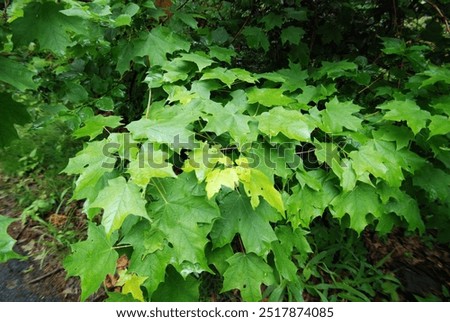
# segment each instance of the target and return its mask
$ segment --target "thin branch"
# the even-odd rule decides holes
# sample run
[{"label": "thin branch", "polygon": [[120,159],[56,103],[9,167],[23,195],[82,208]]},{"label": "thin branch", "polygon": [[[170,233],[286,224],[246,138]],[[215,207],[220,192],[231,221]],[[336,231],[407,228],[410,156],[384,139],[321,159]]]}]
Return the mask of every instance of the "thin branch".
[{"label": "thin branch", "polygon": [[245,27],[249,21],[251,17],[251,15],[247,16],[247,17],[245,21],[239,30],[235,35],[232,40],[231,43],[235,43],[234,42],[237,38],[242,32]]},{"label": "thin branch", "polygon": [[444,22],[446,28],[446,32],[449,33],[450,33],[450,27],[448,19],[443,13],[439,7],[434,3],[432,1],[426,0],[426,2],[432,6],[437,12],[440,17],[441,17]]},{"label": "thin branch", "polygon": [[58,268],[52,271],[34,279],[29,282],[29,284],[33,284],[38,282],[55,274],[63,270],[63,268],[61,267]]}]

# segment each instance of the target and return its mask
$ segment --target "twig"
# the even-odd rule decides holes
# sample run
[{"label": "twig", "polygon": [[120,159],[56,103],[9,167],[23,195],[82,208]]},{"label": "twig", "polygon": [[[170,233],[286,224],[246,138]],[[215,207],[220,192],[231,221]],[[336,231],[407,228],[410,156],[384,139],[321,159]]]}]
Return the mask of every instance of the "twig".
[{"label": "twig", "polygon": [[58,268],[52,271],[34,279],[29,282],[29,284],[33,284],[38,282],[59,272],[63,270],[63,268],[61,267]]},{"label": "twig", "polygon": [[236,33],[231,42],[231,44],[234,43],[234,42],[237,38],[242,32],[244,28],[247,24],[250,19],[251,15],[249,15],[246,19],[245,21],[237,33]]},{"label": "twig", "polygon": [[446,32],[449,33],[450,33],[450,26],[448,20],[448,19],[443,13],[439,7],[434,3],[432,1],[426,0],[426,2],[432,6],[437,12],[444,22],[446,28]]}]

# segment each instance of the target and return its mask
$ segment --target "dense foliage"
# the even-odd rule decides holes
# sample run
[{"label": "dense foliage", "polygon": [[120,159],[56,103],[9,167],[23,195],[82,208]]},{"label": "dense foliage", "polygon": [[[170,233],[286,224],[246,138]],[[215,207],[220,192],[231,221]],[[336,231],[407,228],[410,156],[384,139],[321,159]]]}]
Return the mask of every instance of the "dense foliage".
[{"label": "dense foliage", "polygon": [[[242,300],[303,300],[304,290],[322,299],[370,300],[382,286],[385,296],[392,299],[387,277],[380,277],[359,290],[352,282],[360,273],[349,270],[331,283],[311,287],[310,281],[321,278],[318,261],[332,265],[354,261],[348,250],[350,242],[368,228],[384,235],[397,226],[420,234],[433,232],[442,243],[450,240],[449,196],[450,32],[445,13],[450,13],[450,1],[378,1],[374,0],[318,1],[274,1],[258,0],[222,1],[128,1],[104,0],[82,1],[19,1],[4,4],[0,33],[0,143],[7,152],[20,124],[25,137],[49,128],[74,135],[73,143],[50,143],[57,156],[84,142],[63,171],[76,177],[72,199],[84,201],[84,212],[89,220],[87,239],[73,244],[64,264],[69,276],[80,276],[83,301],[98,290],[107,274],[115,274],[118,256],[127,255],[130,266],[117,272],[124,299],[147,300],[198,300],[200,283],[217,276],[223,292],[239,289]],[[11,220],[1,219],[1,259],[15,257],[5,228]],[[359,267],[361,274],[382,274],[373,267]],[[342,291],[331,298],[330,287]]]}]

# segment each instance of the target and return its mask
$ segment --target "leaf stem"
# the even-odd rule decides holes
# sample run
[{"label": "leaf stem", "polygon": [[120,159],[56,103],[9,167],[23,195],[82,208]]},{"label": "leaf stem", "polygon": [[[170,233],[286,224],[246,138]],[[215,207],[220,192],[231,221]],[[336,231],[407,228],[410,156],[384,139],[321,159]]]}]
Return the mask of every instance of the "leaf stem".
[{"label": "leaf stem", "polygon": [[148,119],[149,117],[150,108],[151,108],[152,92],[151,88],[149,85],[149,89],[148,100],[146,110],[145,118]]}]

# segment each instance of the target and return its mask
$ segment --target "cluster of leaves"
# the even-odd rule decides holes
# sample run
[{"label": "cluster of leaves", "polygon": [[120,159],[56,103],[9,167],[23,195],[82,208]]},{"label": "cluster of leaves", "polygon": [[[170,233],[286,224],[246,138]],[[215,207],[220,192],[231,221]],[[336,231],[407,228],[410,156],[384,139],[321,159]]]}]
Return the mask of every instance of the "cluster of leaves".
[{"label": "cluster of leaves", "polygon": [[[74,130],[74,137],[85,139],[84,147],[68,164],[64,172],[77,177],[72,199],[84,200],[84,210],[89,220],[87,239],[72,245],[72,252],[63,263],[69,275],[81,277],[82,301],[98,290],[106,275],[115,273],[118,256],[126,254],[131,261],[126,271],[121,273],[122,292],[138,300],[173,300],[177,289],[185,290],[179,300],[198,299],[199,274],[217,274],[223,278],[222,292],[238,289],[244,301],[302,299],[305,283],[312,274],[308,259],[312,250],[307,236],[312,223],[325,215],[340,221],[342,231],[349,228],[359,234],[369,226],[384,235],[397,226],[423,233],[427,227],[437,229],[443,241],[449,236],[449,153],[448,149],[450,66],[438,61],[449,54],[443,29],[433,40],[413,41],[415,35],[436,26],[435,12],[419,7],[426,19],[413,18],[409,10],[409,1],[403,1],[391,29],[387,17],[373,21],[365,18],[383,9],[376,1],[284,1],[271,7],[272,1],[243,1],[237,7],[226,1],[175,2],[143,1],[125,4],[121,1],[94,0],[90,2],[66,1],[17,1],[6,10],[8,21],[3,21],[1,38],[4,55],[0,56],[1,111],[8,116],[0,121],[0,145],[16,135],[13,125],[28,122],[26,106],[35,119],[44,123],[59,120]],[[356,25],[372,24],[360,35],[354,34],[348,16],[357,16]],[[374,48],[357,47],[358,40],[365,38],[378,44]],[[346,36],[351,33],[355,43],[342,47]],[[402,38],[394,37],[400,25],[407,30]],[[332,43],[341,50],[331,54],[325,48]],[[324,23],[332,11],[333,20]]]}]

